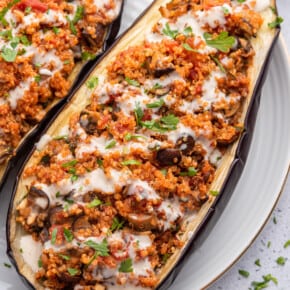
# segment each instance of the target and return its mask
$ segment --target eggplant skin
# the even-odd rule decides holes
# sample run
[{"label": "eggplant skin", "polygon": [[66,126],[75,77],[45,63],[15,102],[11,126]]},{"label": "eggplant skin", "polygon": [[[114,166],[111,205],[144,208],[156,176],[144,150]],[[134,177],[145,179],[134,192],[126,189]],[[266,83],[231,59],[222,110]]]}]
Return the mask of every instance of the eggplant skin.
[{"label": "eggplant skin", "polygon": [[[34,0],[34,6],[29,8],[29,3],[25,0],[13,1],[6,7],[0,7],[4,19],[0,29],[3,34],[1,48],[8,47],[12,41],[12,46],[18,54],[12,60],[4,51],[0,59],[1,82],[0,87],[0,131],[1,136],[0,149],[0,181],[9,165],[9,160],[14,159],[17,150],[21,147],[24,140],[32,135],[49,120],[45,117],[50,113],[54,115],[61,106],[63,106],[68,97],[90,70],[94,63],[113,41],[118,33],[123,7],[123,0],[111,0],[105,5],[99,3],[98,11],[94,10],[92,5],[83,0],[76,4],[64,1],[59,2],[59,8],[44,0]],[[12,30],[9,22],[5,22],[7,17],[12,17],[15,25]],[[35,20],[30,24],[31,18]]]},{"label": "eggplant skin", "polygon": [[[42,137],[43,145],[37,147],[37,153],[31,151],[24,167],[19,173],[19,180],[14,189],[7,220],[7,238],[9,245],[7,252],[20,274],[29,285],[39,290],[50,284],[40,285],[38,278],[43,278],[45,283],[51,283],[46,275],[47,259],[47,250],[42,249],[43,264],[36,280],[35,274],[19,250],[21,241],[33,232],[43,244],[66,245],[60,252],[63,258],[62,269],[52,287],[61,288],[86,283],[85,277],[91,277],[93,269],[99,278],[92,281],[101,289],[109,288],[110,283],[127,280],[125,272],[130,273],[131,281],[148,289],[168,289],[192,249],[200,243],[213,224],[212,220],[214,209],[223,209],[239,178],[244,166],[253,133],[256,113],[272,50],[279,34],[279,27],[271,28],[277,17],[270,7],[260,7],[261,11],[228,16],[246,24],[241,26],[230,25],[228,34],[214,31],[217,22],[202,23],[209,30],[202,36],[210,50],[202,53],[198,50],[205,47],[189,40],[195,32],[186,26],[181,28],[176,24],[183,15],[198,8],[178,0],[174,1],[157,0],[146,11],[100,60],[84,83],[76,92],[66,107],[53,119]],[[159,52],[166,48],[187,57],[200,68],[204,62],[210,72],[190,70],[183,71],[185,80],[197,81],[201,73],[205,73],[203,81],[207,86],[195,87],[195,93],[206,95],[206,88],[215,83],[214,92],[221,97],[222,92],[232,97],[238,93],[240,98],[229,107],[213,100],[209,108],[207,102],[193,108],[194,113],[184,114],[179,105],[173,106],[168,96],[173,90],[178,101],[182,85],[178,61]],[[206,133],[188,125],[191,118],[196,118],[195,126],[206,120],[215,132],[207,148],[203,142]],[[117,274],[106,272],[106,265],[94,266],[107,258],[117,264],[116,268]],[[54,182],[55,175],[38,175],[57,164],[61,167],[57,172],[63,176]],[[129,94],[142,95],[143,99],[150,98],[145,104],[139,99],[131,105],[125,97]],[[182,104],[183,108],[193,102],[186,88],[181,94],[185,100]],[[213,8],[210,1],[203,1],[205,19]],[[227,39],[230,47],[214,47],[217,39]],[[83,247],[67,247],[68,238],[83,243]],[[158,33],[163,35],[164,46],[159,50],[159,44],[149,40],[158,40]],[[97,240],[93,240],[92,228],[100,233]],[[58,163],[55,159],[60,154],[68,159]],[[60,256],[53,250],[50,257],[57,260]],[[65,230],[70,232],[63,236],[57,233]],[[79,258],[86,256],[90,259],[87,263]],[[231,7],[224,6],[221,11],[230,11]],[[102,233],[104,228],[110,231],[105,237]],[[140,149],[141,144],[146,144],[146,150]],[[167,81],[173,78],[179,85]],[[147,273],[136,274],[141,269]],[[143,42],[145,34],[148,42]],[[96,147],[91,151],[91,143]],[[209,151],[214,145],[215,151]],[[135,63],[138,70],[133,70]],[[139,254],[142,259],[135,259]]]}]

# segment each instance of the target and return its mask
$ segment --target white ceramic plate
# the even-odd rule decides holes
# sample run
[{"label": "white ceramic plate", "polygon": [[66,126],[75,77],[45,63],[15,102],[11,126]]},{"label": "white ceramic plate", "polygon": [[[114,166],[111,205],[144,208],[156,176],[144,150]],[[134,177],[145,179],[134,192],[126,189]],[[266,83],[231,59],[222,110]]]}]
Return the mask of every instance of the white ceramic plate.
[{"label": "white ceramic plate", "polygon": [[[288,94],[290,90],[290,74],[287,55],[280,39],[275,49],[269,75],[264,88],[254,136],[246,165],[240,180],[231,198],[216,224],[200,248],[193,253],[185,265],[170,290],[193,290],[205,287],[228,268],[245,250],[251,243],[265,223],[277,200],[287,173],[290,161],[290,98]],[[15,271],[4,266],[5,262],[9,263],[6,253],[5,225],[6,213],[10,198],[3,193],[0,197],[0,281],[0,290],[26,289],[23,285]],[[124,30],[151,1],[150,0],[136,1],[128,0],[121,29]]]}]

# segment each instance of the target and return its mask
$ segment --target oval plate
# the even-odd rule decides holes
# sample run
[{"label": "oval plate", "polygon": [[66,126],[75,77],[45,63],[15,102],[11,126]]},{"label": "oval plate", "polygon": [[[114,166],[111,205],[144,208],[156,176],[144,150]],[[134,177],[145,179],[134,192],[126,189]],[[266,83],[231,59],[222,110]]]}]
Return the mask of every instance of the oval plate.
[{"label": "oval plate", "polygon": [[[184,266],[171,290],[181,289],[186,290],[199,289],[204,287],[210,283],[234,262],[249,245],[260,230],[273,208],[277,200],[288,169],[290,157],[290,141],[289,130],[290,118],[288,111],[290,104],[290,99],[287,94],[290,90],[290,85],[285,80],[290,79],[290,74],[287,61],[287,56],[280,40],[274,53],[268,80],[265,85],[251,148],[246,166],[239,182],[231,198],[216,224],[202,245],[193,253],[188,261]],[[23,289],[23,285],[14,270],[1,266],[0,271],[0,289]],[[128,1],[124,11],[122,29],[128,26],[151,1]],[[0,198],[0,226],[3,231],[9,197],[3,194]],[[8,260],[5,255],[6,246],[3,235],[0,239],[0,256],[3,260]]]}]

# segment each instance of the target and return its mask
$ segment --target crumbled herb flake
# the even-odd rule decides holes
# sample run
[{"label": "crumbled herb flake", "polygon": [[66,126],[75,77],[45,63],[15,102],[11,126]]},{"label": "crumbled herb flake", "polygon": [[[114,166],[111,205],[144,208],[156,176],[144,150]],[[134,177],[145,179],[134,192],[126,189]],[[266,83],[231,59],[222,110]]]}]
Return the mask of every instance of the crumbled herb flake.
[{"label": "crumbled herb flake", "polygon": [[184,33],[187,37],[188,36],[192,35],[193,32],[192,27],[188,26],[184,29]]},{"label": "crumbled herb flake", "polygon": [[276,259],[276,263],[279,265],[283,265],[281,266],[285,265],[286,261],[287,260],[283,257],[281,256]]},{"label": "crumbled herb flake", "polygon": [[113,233],[113,231],[122,229],[124,224],[124,221],[119,221],[118,217],[115,217],[114,216],[112,225],[110,229]]},{"label": "crumbled herb flake", "polygon": [[166,176],[167,174],[167,169],[162,169],[160,170],[163,175]]},{"label": "crumbled herb flake", "polygon": [[187,171],[183,172],[179,172],[181,173],[178,175],[183,176],[189,176],[191,177],[196,175],[197,171],[194,167],[189,167]]},{"label": "crumbled herb flake", "polygon": [[140,161],[132,159],[128,160],[126,160],[121,162],[121,164],[125,166],[130,165],[141,165],[142,163]]},{"label": "crumbled herb flake", "polygon": [[142,119],[144,115],[144,111],[143,113],[141,106],[140,108],[140,104],[136,104],[136,107],[134,111],[135,116],[137,125],[141,125]]},{"label": "crumbled herb flake", "polygon": [[215,196],[219,195],[219,191],[214,190],[210,190],[210,192],[209,193],[213,196]]},{"label": "crumbled herb flake", "polygon": [[31,12],[32,8],[33,7],[29,6],[25,8],[25,11],[24,9],[25,14],[29,14]]},{"label": "crumbled herb flake", "polygon": [[75,166],[78,162],[78,161],[74,159],[75,160],[72,160],[62,164],[62,167],[65,168],[71,167]]},{"label": "crumbled herb flake", "polygon": [[182,45],[185,50],[193,52],[198,52],[198,50],[194,49],[187,43],[183,43]]},{"label": "crumbled herb flake", "polygon": [[2,49],[1,56],[6,62],[14,62],[16,58],[17,54],[17,50],[12,49],[7,47],[3,47]]},{"label": "crumbled herb flake", "polygon": [[284,248],[286,248],[290,246],[290,240],[286,241],[284,244]]},{"label": "crumbled herb flake", "polygon": [[55,197],[56,195],[56,198],[60,197],[60,192],[58,192],[60,191],[56,192]]},{"label": "crumbled herb flake", "polygon": [[38,260],[38,267],[41,268],[43,264],[41,259],[41,255],[40,258]]},{"label": "crumbled herb flake", "polygon": [[121,262],[119,269],[119,272],[126,273],[134,272],[133,271],[133,266],[132,259],[130,258],[127,259]]},{"label": "crumbled herb flake", "polygon": [[246,278],[247,278],[251,275],[250,274],[248,271],[241,269],[237,271],[239,272],[238,273],[242,276]]},{"label": "crumbled herb flake", "polygon": [[96,55],[92,53],[91,53],[88,51],[83,51],[82,54],[82,60],[86,61],[95,59],[96,57]]},{"label": "crumbled herb flake", "polygon": [[97,78],[99,77],[93,76],[95,77],[91,77],[86,83],[86,86],[90,89],[94,89],[98,84],[99,79]]},{"label": "crumbled herb flake", "polygon": [[162,98],[152,103],[146,104],[146,107],[149,108],[159,108],[163,106],[165,102],[164,101]]},{"label": "crumbled herb flake", "polygon": [[138,138],[143,139],[147,139],[147,137],[142,135],[134,135],[130,133],[127,133],[124,137],[125,140],[128,141],[132,140],[133,139],[140,139]]},{"label": "crumbled herb flake", "polygon": [[276,224],[277,224],[277,220],[275,216],[273,218],[273,223]]},{"label": "crumbled herb flake", "polygon": [[99,167],[103,167],[103,160],[101,159],[97,159],[96,161]]},{"label": "crumbled herb flake", "polygon": [[268,241],[267,246],[267,248],[270,248],[271,246],[271,241]]},{"label": "crumbled herb flake", "polygon": [[58,255],[63,259],[67,261],[70,260],[70,257],[66,255],[60,254]]},{"label": "crumbled herb flake", "polygon": [[220,70],[224,73],[226,73],[226,69],[224,68],[222,64],[219,60],[219,59],[211,55],[212,56],[210,56],[212,60],[216,63]]},{"label": "crumbled herb flake", "polygon": [[34,79],[36,83],[40,83],[41,79],[41,76],[40,75],[36,75],[35,77],[34,75]]}]

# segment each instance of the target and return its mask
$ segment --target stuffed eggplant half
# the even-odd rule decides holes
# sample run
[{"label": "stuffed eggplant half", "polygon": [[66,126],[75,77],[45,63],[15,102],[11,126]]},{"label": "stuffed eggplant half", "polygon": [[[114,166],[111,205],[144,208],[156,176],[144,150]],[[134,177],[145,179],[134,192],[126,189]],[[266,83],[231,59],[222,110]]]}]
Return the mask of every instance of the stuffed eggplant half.
[{"label": "stuffed eggplant half", "polygon": [[121,10],[122,0],[91,1],[83,0],[72,1],[8,0],[0,0],[0,7],[0,135],[0,178],[3,174],[8,160],[13,154],[16,148],[31,129],[42,120],[46,113],[56,102],[65,97],[77,78],[85,62],[99,54],[110,37],[112,27]]},{"label": "stuffed eggplant half", "polygon": [[278,19],[272,2],[266,0],[246,1],[212,0],[173,1],[157,0],[148,9],[116,43],[102,59],[62,112],[54,119],[27,161],[22,171],[11,202],[8,218],[8,233],[9,253],[21,274],[29,284],[37,289],[145,289],[166,288],[164,281],[180,261],[192,241],[198,228],[203,223],[216,200],[231,170],[249,112],[254,100],[259,97],[261,82],[264,77],[271,50],[279,32]]}]

